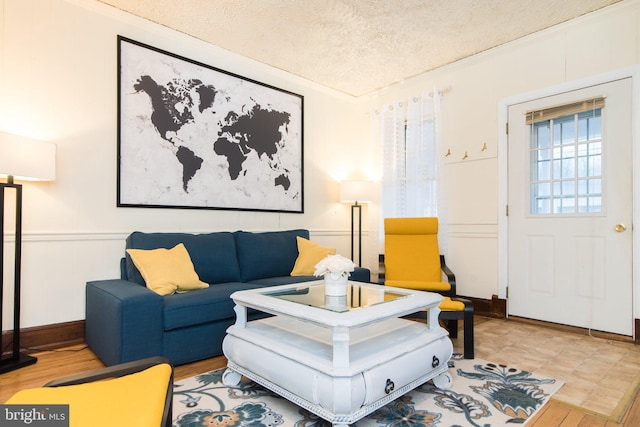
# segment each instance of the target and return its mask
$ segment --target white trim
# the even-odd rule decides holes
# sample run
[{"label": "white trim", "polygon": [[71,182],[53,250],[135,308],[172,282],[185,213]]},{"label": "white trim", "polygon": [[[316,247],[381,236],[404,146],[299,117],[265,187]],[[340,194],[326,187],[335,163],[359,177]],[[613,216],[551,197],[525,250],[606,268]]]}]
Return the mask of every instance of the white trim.
[{"label": "white trim", "polygon": [[[607,83],[626,78],[632,78],[632,147],[633,171],[632,194],[636,195],[636,189],[640,189],[640,173],[634,173],[640,170],[640,150],[637,145],[640,128],[640,117],[638,113],[640,105],[640,92],[638,88],[640,75],[640,64],[624,68],[578,80],[567,82],[538,90],[501,99],[498,103],[498,298],[506,299],[508,280],[508,223],[506,215],[506,207],[508,200],[508,137],[505,130],[508,122],[508,110],[510,106],[540,98],[551,96],[566,92]],[[633,257],[632,267],[633,283],[632,289],[634,318],[640,318],[636,311],[639,306],[640,293],[638,290],[640,286],[640,279],[636,273],[640,264],[638,260],[640,245],[640,233],[633,233],[633,241],[632,245]],[[640,197],[633,197],[632,216],[634,224],[640,222]]]},{"label": "white trim", "polygon": [[[99,232],[94,231],[78,232],[22,232],[22,242],[54,242],[67,241],[71,242],[80,241],[120,241],[124,243],[127,237],[134,231],[141,231],[149,233],[193,233],[191,234],[222,232],[234,232],[240,230],[197,230],[192,229],[188,230],[141,230],[121,231]],[[351,233],[350,229],[308,229],[310,236],[323,236],[332,237],[345,236],[349,237]],[[264,232],[287,231],[296,227],[292,227],[285,229],[274,229],[242,230],[257,233]],[[11,242],[15,241],[15,237],[14,233],[5,233],[4,242]],[[369,235],[369,229],[362,228],[362,236],[365,237]]]}]

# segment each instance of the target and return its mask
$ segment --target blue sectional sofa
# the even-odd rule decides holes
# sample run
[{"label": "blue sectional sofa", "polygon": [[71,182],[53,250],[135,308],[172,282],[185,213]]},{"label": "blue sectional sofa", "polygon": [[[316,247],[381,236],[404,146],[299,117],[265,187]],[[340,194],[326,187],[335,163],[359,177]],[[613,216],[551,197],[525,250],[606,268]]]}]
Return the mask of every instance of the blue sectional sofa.
[{"label": "blue sectional sofa", "polygon": [[[126,249],[143,249],[172,248],[182,242],[187,250],[200,280],[209,284],[208,288],[162,296],[147,288],[144,280],[128,254],[120,261],[121,279],[91,281],[86,284],[86,315],[85,332],[87,344],[107,366],[153,356],[163,356],[178,365],[222,354],[222,343],[227,328],[235,322],[234,304],[229,295],[236,291],[319,279],[313,276],[289,276],[298,257],[297,236],[309,239],[309,230],[292,230],[256,233],[243,231],[200,234],[176,233],[151,233],[133,232],[126,240]],[[370,282],[370,270],[356,267],[349,280]],[[261,313],[250,312],[250,319],[265,315]]]}]

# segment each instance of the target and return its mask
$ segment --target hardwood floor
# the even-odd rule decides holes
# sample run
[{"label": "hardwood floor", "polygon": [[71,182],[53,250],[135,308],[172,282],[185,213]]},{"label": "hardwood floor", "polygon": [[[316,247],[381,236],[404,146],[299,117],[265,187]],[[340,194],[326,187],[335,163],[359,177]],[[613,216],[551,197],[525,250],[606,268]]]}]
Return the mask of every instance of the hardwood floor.
[{"label": "hardwood floor", "polygon": [[[0,375],[0,402],[4,402],[17,391],[26,388],[39,387],[53,379],[90,370],[105,366],[96,357],[90,349],[83,345],[77,345],[67,348],[34,354],[38,359],[37,364]],[[640,398],[637,394],[632,404],[622,419],[620,423],[613,422],[601,417],[597,417],[579,409],[552,400],[546,405],[539,412],[527,425],[533,427],[635,427],[640,426]],[[218,357],[175,367],[175,379],[179,380],[226,366],[226,361],[224,357]]]},{"label": "hardwood floor", "polygon": [[[55,350],[31,354],[39,358],[36,364],[0,375],[0,402],[4,403],[8,398],[21,389],[39,387],[54,379],[104,367],[104,365],[87,346],[83,344]],[[226,359],[222,356],[175,367],[174,372],[174,380],[179,380],[226,366]]]}]

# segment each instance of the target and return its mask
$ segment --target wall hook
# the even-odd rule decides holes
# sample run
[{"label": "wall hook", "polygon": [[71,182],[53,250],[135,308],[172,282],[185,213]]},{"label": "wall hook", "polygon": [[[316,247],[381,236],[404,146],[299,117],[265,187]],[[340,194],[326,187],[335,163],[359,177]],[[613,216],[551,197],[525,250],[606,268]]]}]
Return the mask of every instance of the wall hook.
[{"label": "wall hook", "polygon": [[468,157],[468,153],[466,150],[465,153],[462,159],[462,160],[466,160],[469,156]]},{"label": "wall hook", "polygon": [[483,152],[487,150],[488,148],[486,143],[484,143],[482,147],[481,151],[483,151]]},{"label": "wall hook", "polygon": [[446,155],[445,153],[445,157],[447,157],[451,156],[451,149],[448,149]]}]

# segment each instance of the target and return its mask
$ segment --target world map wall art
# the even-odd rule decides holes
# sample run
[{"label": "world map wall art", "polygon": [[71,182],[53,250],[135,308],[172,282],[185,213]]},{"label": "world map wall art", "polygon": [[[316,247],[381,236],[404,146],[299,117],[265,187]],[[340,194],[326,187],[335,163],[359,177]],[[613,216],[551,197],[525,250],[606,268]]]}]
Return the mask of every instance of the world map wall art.
[{"label": "world map wall art", "polygon": [[117,206],[123,207],[188,208],[264,211],[303,213],[303,96],[265,84],[125,38],[118,35],[118,161]]}]

